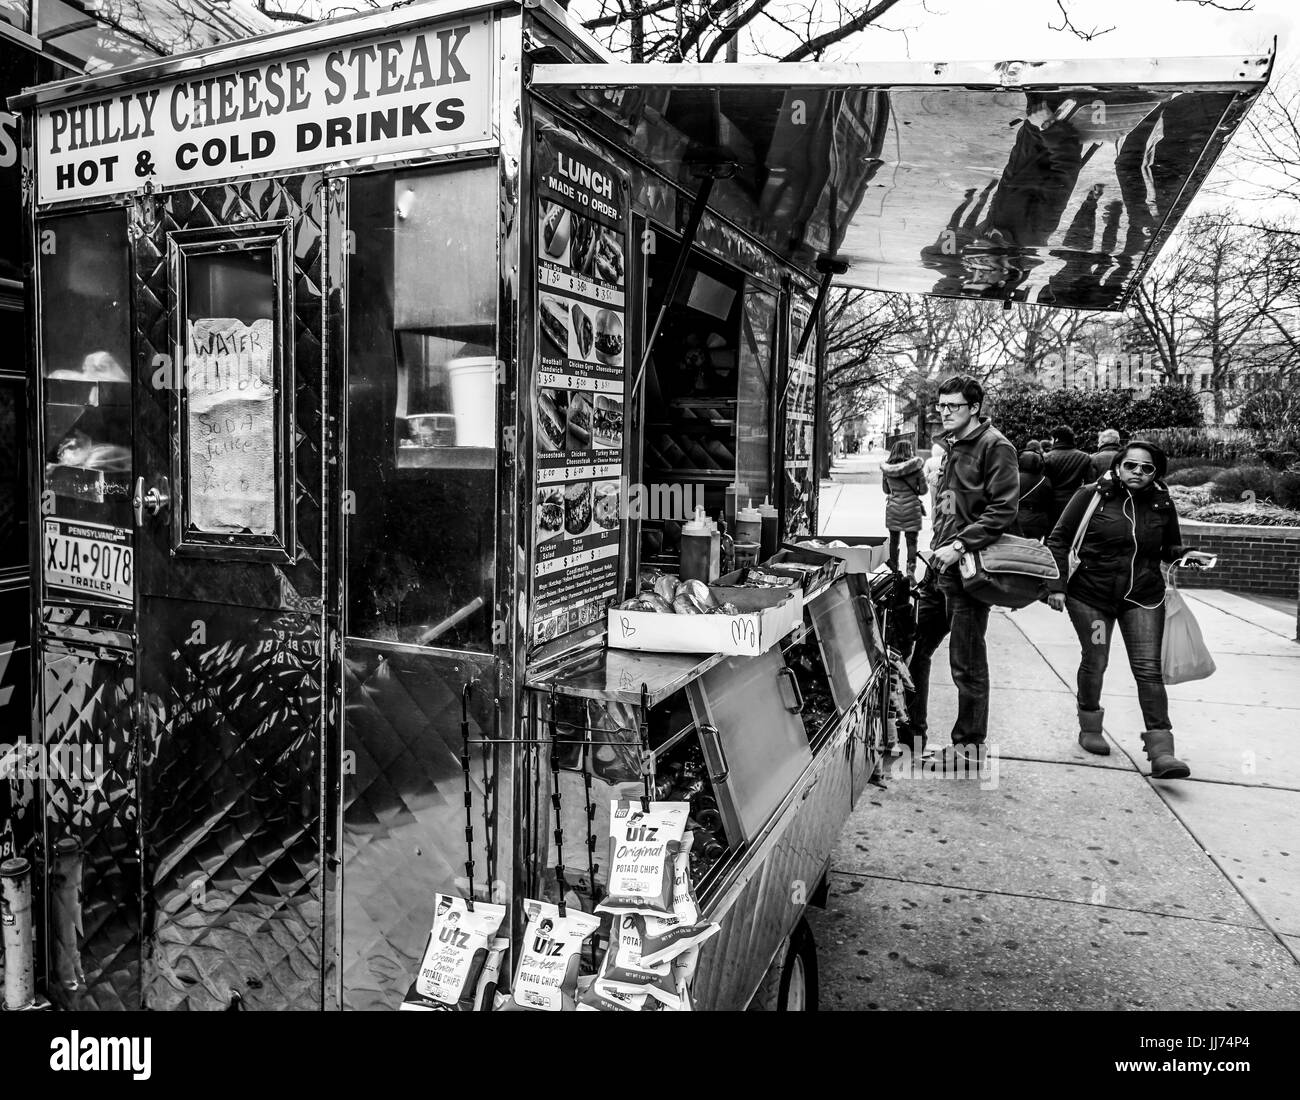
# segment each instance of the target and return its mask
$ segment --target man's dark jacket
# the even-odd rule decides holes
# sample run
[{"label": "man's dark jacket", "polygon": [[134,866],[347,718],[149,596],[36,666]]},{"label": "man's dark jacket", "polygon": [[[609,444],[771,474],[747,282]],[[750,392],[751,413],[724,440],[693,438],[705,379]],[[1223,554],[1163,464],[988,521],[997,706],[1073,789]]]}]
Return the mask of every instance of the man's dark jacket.
[{"label": "man's dark jacket", "polygon": [[945,436],[938,440],[947,453],[936,493],[937,501],[932,547],[937,549],[959,538],[971,550],[981,549],[996,540],[1003,533],[1014,529],[1019,505],[1019,473],[1017,452],[1008,439],[992,425],[988,417],[979,417],[977,428],[964,440]]},{"label": "man's dark jacket", "polygon": [[1053,520],[1057,518],[1079,488],[1085,483],[1095,479],[1092,469],[1091,456],[1079,449],[1054,447],[1044,457],[1044,471],[1053,487],[1054,501]]},{"label": "man's dark jacket", "polygon": [[1092,471],[1090,480],[1097,480],[1111,469],[1115,455],[1119,449],[1119,444],[1105,444],[1096,452],[1090,456]]},{"label": "man's dark jacket", "polygon": [[[1066,507],[1046,543],[1057,561],[1061,579],[1048,585],[1052,591],[1062,591],[1092,607],[1117,615],[1127,605],[1159,606],[1166,586],[1158,564],[1172,562],[1183,555],[1179,520],[1170,495],[1159,481],[1133,494],[1110,471],[1097,482],[1080,488]],[[1066,586],[1068,554],[1093,493],[1100,493],[1101,499],[1089,523],[1080,552],[1080,565]]]}]

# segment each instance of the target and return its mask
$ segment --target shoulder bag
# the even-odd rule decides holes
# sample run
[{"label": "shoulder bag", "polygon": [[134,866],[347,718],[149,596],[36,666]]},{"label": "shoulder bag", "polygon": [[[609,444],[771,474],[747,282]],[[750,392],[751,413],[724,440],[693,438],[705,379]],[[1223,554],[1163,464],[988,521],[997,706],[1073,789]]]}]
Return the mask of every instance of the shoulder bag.
[{"label": "shoulder bag", "polygon": [[959,574],[964,590],[972,597],[990,605],[1018,609],[1038,601],[1046,595],[1048,582],[1059,579],[1059,570],[1052,552],[1040,541],[1004,534],[982,550],[963,552],[959,562]]},{"label": "shoulder bag", "polygon": [[1100,501],[1100,493],[1094,491],[1093,496],[1077,529],[1069,551],[1067,563],[1067,584],[1079,567],[1080,561],[1079,551],[1085,538],[1088,527]]}]

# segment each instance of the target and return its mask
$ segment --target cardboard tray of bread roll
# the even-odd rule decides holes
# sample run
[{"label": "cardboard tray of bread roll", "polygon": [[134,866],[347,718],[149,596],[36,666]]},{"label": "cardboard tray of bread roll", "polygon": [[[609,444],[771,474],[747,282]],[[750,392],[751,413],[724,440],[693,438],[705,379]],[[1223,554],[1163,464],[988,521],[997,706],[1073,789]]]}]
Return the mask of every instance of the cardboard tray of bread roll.
[{"label": "cardboard tray of bread roll", "polygon": [[613,609],[608,610],[608,643],[611,648],[674,653],[719,653],[738,656],[756,656],[766,651],[803,622],[803,603],[800,589],[764,589],[709,586],[719,604],[729,602],[739,608],[740,614],[669,614]]},{"label": "cardboard tray of bread roll", "polygon": [[[783,544],[786,549],[817,553],[837,558],[845,562],[844,571],[849,574],[866,574],[871,572],[888,558],[888,536],[836,536],[821,540],[821,545],[814,546],[804,545],[808,540],[802,540],[798,543],[788,542]],[[825,544],[831,541],[844,543],[844,546],[830,546]]]}]

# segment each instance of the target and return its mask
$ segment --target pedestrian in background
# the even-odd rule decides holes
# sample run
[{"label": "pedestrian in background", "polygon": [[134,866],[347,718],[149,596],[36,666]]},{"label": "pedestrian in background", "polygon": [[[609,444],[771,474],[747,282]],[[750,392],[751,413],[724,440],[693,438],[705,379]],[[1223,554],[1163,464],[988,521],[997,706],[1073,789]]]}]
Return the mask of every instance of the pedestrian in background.
[{"label": "pedestrian in background", "polygon": [[1120,447],[1120,436],[1118,431],[1114,429],[1105,429],[1100,432],[1097,439],[1099,450],[1090,456],[1092,467],[1092,480],[1097,480],[1111,469],[1114,458]]},{"label": "pedestrian in background", "polygon": [[[1190,768],[1176,757],[1162,667],[1162,648],[1165,620],[1165,582],[1159,565],[1183,558],[1208,563],[1212,556],[1196,551],[1187,552],[1182,544],[1178,516],[1163,479],[1168,464],[1164,452],[1153,443],[1136,439],[1114,454],[1111,468],[1098,482],[1077,490],[1047,540],[1060,569],[1060,578],[1050,585],[1049,607],[1067,611],[1082,648],[1077,678],[1078,741],[1087,752],[1107,756],[1110,750],[1102,732],[1104,713],[1100,700],[1114,628],[1117,624],[1123,637],[1145,727],[1141,735],[1153,778],[1172,779],[1189,777]],[[1082,528],[1078,565],[1072,578],[1068,572],[1070,550]]]},{"label": "pedestrian in background", "polygon": [[1079,488],[1093,479],[1091,459],[1088,454],[1077,448],[1075,435],[1072,429],[1064,424],[1053,430],[1051,440],[1052,446],[1045,456],[1045,473],[1053,487],[1054,507],[1052,518],[1054,523]]},{"label": "pedestrian in background", "polygon": [[1041,441],[1034,439],[1030,439],[1025,445],[1024,450],[1039,454],[1040,456],[1044,454],[1044,449]]},{"label": "pedestrian in background", "polygon": [[935,442],[932,447],[930,456],[926,459],[923,468],[923,474],[930,489],[931,511],[933,515],[937,507],[937,487],[941,476],[946,453],[941,443]]},{"label": "pedestrian in background", "polygon": [[1045,474],[1043,455],[1026,449],[1018,457],[1020,487],[1017,525],[1020,536],[1041,541],[1050,533],[1053,527],[1054,505],[1053,488]]},{"label": "pedestrian in background", "polygon": [[905,439],[893,444],[886,462],[882,466],[882,488],[888,497],[885,513],[886,526],[889,533],[889,566],[894,572],[898,569],[900,537],[905,538],[907,551],[907,577],[914,577],[918,550],[918,536],[926,513],[923,500],[929,489],[923,473],[924,460],[915,455],[912,443]]}]

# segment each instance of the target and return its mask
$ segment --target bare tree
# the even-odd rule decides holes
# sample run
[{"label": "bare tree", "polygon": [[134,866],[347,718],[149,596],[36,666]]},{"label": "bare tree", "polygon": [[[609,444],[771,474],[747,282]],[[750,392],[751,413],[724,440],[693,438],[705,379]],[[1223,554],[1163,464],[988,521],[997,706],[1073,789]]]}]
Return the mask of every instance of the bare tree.
[{"label": "bare tree", "polygon": [[1300,275],[1296,275],[1300,252],[1295,235],[1284,226],[1240,226],[1231,211],[1220,211],[1189,218],[1175,246],[1160,258],[1136,294],[1134,318],[1144,327],[1162,373],[1168,381],[1204,378],[1203,387],[1212,394],[1215,421],[1222,424],[1226,411],[1236,404],[1248,376],[1290,377],[1300,359],[1297,314],[1300,310]]},{"label": "bare tree", "polygon": [[1300,213],[1300,71],[1293,67],[1275,74],[1248,114],[1242,129],[1226,156],[1222,175],[1214,190],[1220,194],[1230,195],[1234,189],[1257,201],[1282,200],[1294,204]]}]

